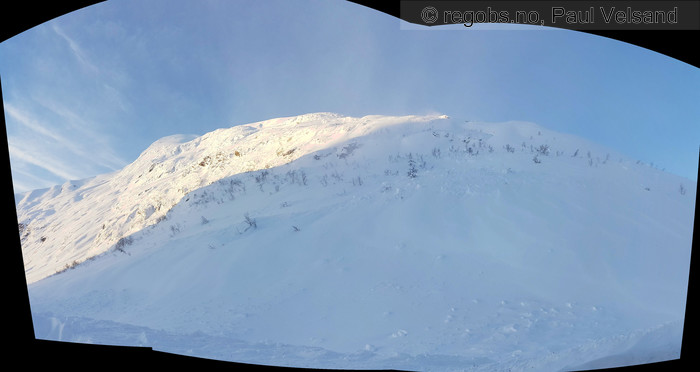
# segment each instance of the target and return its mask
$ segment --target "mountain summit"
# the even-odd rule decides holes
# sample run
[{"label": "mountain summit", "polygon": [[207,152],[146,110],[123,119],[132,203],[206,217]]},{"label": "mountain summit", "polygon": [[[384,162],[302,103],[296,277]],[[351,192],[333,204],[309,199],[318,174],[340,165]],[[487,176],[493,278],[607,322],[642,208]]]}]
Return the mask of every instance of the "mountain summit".
[{"label": "mountain summit", "polygon": [[252,363],[329,368],[492,369],[497,368],[552,370],[678,358],[685,307],[695,202],[695,182],[641,164],[583,139],[522,122],[474,123],[441,115],[348,117],[330,113],[316,113],[236,126],[199,136],[175,135],[158,140],[121,171],[25,194],[17,205],[24,258],[37,337],[70,341],[138,345],[198,356]]}]

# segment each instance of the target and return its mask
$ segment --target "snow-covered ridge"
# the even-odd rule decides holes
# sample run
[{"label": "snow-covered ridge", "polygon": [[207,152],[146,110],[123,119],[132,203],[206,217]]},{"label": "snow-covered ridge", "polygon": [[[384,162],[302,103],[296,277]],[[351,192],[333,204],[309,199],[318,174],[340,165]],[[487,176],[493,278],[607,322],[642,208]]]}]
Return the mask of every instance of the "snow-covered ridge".
[{"label": "snow-covered ridge", "polygon": [[[461,370],[466,365],[478,370],[557,370],[612,361],[672,359],[679,350],[694,218],[695,183],[623,157],[610,149],[530,123],[474,123],[441,115],[353,118],[322,113],[269,120],[215,131],[199,137],[171,136],[157,141],[121,171],[28,194],[20,204],[21,232],[32,308],[39,337],[82,342],[125,342],[208,357],[265,364],[338,368],[399,368],[413,370]],[[196,332],[206,344],[192,345],[185,335]],[[232,355],[231,342],[248,351]]]},{"label": "snow-covered ridge", "polygon": [[114,246],[120,239],[157,222],[188,193],[223,178],[237,174],[280,166],[312,153],[392,125],[413,123],[422,124],[436,120],[445,119],[445,115],[395,117],[377,116],[354,118],[331,113],[315,113],[300,116],[274,119],[216,130],[198,137],[193,135],[172,135],[154,142],[133,162],[120,171],[84,180],[70,181],[62,185],[26,193],[17,204],[18,219],[22,233],[22,244],[28,283],[33,282],[52,274],[64,267],[102,253]]}]

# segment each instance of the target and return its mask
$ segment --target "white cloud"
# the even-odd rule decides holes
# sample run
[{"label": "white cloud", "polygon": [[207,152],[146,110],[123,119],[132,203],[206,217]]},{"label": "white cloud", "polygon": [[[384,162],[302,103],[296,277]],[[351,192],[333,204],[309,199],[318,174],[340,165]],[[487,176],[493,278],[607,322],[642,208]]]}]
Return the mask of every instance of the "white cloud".
[{"label": "white cloud", "polygon": [[[49,120],[43,120],[32,115],[28,109],[21,108],[11,103],[5,103],[8,132],[8,142],[13,176],[22,181],[22,190],[46,187],[69,180],[81,179],[121,168],[127,163],[117,155],[109,145],[108,138],[91,129],[87,123],[69,109],[53,103],[43,107],[52,107],[52,111],[60,120],[45,124]],[[30,169],[37,167],[58,177],[58,179],[48,180]],[[28,174],[35,174],[35,177],[27,177]],[[64,122],[71,123],[68,125],[60,125]],[[19,190],[19,184],[14,183]]]},{"label": "white cloud", "polygon": [[52,24],[52,29],[67,42],[70,48],[75,56],[81,64],[81,65],[95,73],[99,73],[99,69],[91,62],[82,48],[71,38],[55,23]]},{"label": "white cloud", "polygon": [[[68,180],[85,178],[120,169],[128,163],[119,151],[129,145],[115,147],[116,138],[112,134],[123,132],[123,127],[114,123],[126,122],[123,115],[131,115],[133,108],[130,95],[124,93],[131,83],[130,77],[124,70],[119,53],[101,44],[93,45],[59,21],[46,23],[49,37],[41,40],[59,48],[62,52],[56,53],[56,48],[37,48],[23,64],[32,68],[25,71],[17,70],[17,75],[22,77],[22,84],[8,95],[14,98],[5,103],[5,111],[14,187],[24,190],[48,187]],[[41,68],[44,61],[51,61],[47,68]]]},{"label": "white cloud", "polygon": [[[24,144],[16,145],[16,140],[11,141],[8,137],[10,157],[14,161],[27,163],[41,168],[65,180],[74,180],[84,178],[64,161],[55,156],[55,154],[47,153],[30,145],[25,147]],[[21,166],[12,168],[19,168],[19,173],[24,173]]]},{"label": "white cloud", "polygon": [[[99,150],[98,152],[90,151],[89,153],[92,157],[92,161],[103,167],[114,169],[123,167],[127,162],[119,156],[116,155],[109,143],[109,136],[99,130],[99,125],[94,123],[80,115],[65,105],[59,103],[52,99],[45,97],[40,98],[34,98],[36,102],[62,119],[61,122],[65,124],[67,128],[72,134],[71,138],[82,138],[84,143],[89,144],[88,147]],[[71,151],[81,155],[85,155],[85,150],[75,149]]]},{"label": "white cloud", "polygon": [[25,112],[17,108],[13,105],[9,103],[5,102],[4,107],[7,114],[18,123],[37,133],[48,137],[54,140],[59,141],[65,141],[65,138],[54,132],[42,125],[37,121],[32,118]]}]

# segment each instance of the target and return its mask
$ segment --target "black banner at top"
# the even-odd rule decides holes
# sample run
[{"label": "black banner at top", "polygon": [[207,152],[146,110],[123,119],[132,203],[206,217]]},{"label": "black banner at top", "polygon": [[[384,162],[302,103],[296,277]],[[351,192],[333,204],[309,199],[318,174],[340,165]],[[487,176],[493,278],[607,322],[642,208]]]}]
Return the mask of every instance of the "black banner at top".
[{"label": "black banner at top", "polygon": [[700,1],[679,0],[653,1],[576,1],[570,0],[528,1],[412,1],[400,1],[400,18],[408,22],[421,25],[435,26],[451,24],[462,24],[466,27],[471,27],[477,24],[520,24],[555,27],[576,30],[700,30]]}]

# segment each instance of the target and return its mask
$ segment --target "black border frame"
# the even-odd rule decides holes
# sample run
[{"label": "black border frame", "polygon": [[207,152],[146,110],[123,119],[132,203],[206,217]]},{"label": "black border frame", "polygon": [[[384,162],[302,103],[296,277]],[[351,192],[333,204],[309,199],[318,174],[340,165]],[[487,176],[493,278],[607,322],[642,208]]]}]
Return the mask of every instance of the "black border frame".
[{"label": "black border frame", "polygon": [[[5,300],[5,318],[11,324],[10,331],[4,336],[9,349],[4,352],[6,365],[24,368],[46,368],[93,369],[102,367],[121,368],[196,368],[210,370],[243,368],[257,370],[308,370],[301,368],[276,367],[220,361],[179,355],[156,351],[145,347],[131,347],[92,345],[42,340],[37,340],[34,334],[19,234],[14,223],[17,219],[11,173],[0,76],[0,109],[3,113],[1,119],[3,129],[0,134],[0,168],[5,188],[1,198],[1,208],[6,211],[7,239],[11,256],[8,266],[4,271],[10,292],[10,300]],[[34,1],[5,2],[0,13],[0,42],[54,18],[103,1],[86,0]],[[687,31],[584,31],[589,33],[629,43],[655,51],[700,68],[700,56],[697,47],[700,36],[700,30]],[[691,263],[681,357],[677,360],[602,370],[629,371],[653,371],[682,370],[699,364],[691,345],[697,330],[696,318],[692,316],[698,309],[691,300],[697,287],[694,270],[697,266],[691,252]],[[345,0],[399,18],[399,0],[379,2],[367,0]]]}]

